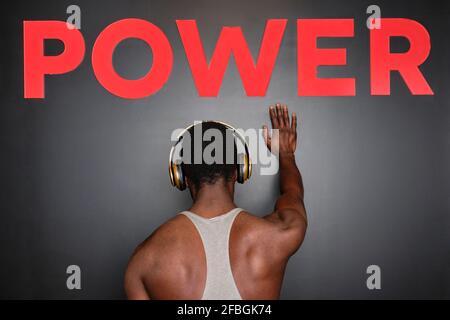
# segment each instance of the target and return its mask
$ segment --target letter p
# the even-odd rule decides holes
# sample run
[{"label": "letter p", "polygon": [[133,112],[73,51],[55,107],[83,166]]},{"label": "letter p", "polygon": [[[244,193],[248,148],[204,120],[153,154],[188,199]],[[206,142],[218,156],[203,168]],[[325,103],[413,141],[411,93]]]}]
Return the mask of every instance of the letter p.
[{"label": "letter p", "polygon": [[[85,48],[84,38],[78,29],[68,29],[65,21],[24,21],[24,98],[45,98],[45,74],[61,74],[69,72],[77,68],[84,58]],[[60,55],[52,56],[44,56],[44,39],[56,39],[62,41],[64,45],[64,50]]]}]

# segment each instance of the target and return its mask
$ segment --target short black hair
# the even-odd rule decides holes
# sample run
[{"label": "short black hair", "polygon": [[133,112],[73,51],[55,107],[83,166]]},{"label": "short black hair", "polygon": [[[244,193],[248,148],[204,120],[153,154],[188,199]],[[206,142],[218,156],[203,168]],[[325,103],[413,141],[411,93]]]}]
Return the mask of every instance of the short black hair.
[{"label": "short black hair", "polygon": [[[205,121],[195,125],[188,129],[184,136],[182,143],[182,150],[181,152],[183,161],[182,164],[184,174],[198,191],[203,184],[212,184],[216,183],[218,179],[223,178],[228,182],[236,175],[237,161],[237,150],[236,143],[232,130],[225,126],[224,124],[212,121]],[[205,138],[205,132],[211,129],[215,129],[215,133],[222,139],[222,150],[210,147],[213,162],[205,162],[204,154],[207,147],[216,141],[216,136],[211,136],[209,141]],[[190,147],[185,141],[186,137],[190,137]],[[198,157],[198,152],[202,152],[200,158],[195,158],[196,152]],[[233,137],[233,139],[227,139],[227,135]],[[216,151],[222,152],[221,156]],[[201,137],[199,134],[201,131]]]}]

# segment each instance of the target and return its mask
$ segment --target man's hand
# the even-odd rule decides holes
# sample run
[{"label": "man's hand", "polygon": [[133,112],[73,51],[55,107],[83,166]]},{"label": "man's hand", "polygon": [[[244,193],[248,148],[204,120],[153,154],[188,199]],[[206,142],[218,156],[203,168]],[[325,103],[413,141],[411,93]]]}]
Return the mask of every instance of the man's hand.
[{"label": "man's hand", "polygon": [[268,127],[263,124],[263,133],[264,139],[269,150],[275,155],[282,154],[294,154],[296,149],[297,141],[297,117],[295,113],[292,113],[292,120],[290,121],[288,106],[277,103],[275,106],[269,106],[269,112],[273,130],[274,129],[278,129],[272,132],[272,136],[269,135]]}]

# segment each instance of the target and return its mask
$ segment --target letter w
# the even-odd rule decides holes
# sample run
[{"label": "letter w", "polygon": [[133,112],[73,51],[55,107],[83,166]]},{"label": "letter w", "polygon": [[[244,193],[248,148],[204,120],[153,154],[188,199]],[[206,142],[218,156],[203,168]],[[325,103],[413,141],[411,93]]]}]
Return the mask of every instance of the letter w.
[{"label": "letter w", "polygon": [[264,96],[267,90],[283,36],[287,21],[286,19],[271,19],[267,21],[257,62],[255,66],[252,56],[240,27],[224,27],[221,32],[209,66],[206,59],[203,47],[195,20],[177,20],[176,22],[196,86],[200,96],[205,97],[217,97],[230,57],[231,53],[233,53],[237,67],[241,77],[245,91],[248,96]]}]

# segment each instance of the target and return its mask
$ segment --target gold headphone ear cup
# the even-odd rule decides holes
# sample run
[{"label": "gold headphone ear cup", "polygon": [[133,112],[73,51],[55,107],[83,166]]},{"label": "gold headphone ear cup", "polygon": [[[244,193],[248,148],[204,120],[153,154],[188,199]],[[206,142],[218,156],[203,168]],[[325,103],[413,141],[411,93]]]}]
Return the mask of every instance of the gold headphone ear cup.
[{"label": "gold headphone ear cup", "polygon": [[170,181],[172,185],[172,186],[176,186],[176,184],[174,180],[173,164],[171,162],[169,165],[169,173]]},{"label": "gold headphone ear cup", "polygon": [[172,164],[172,168],[174,184],[175,187],[179,188],[179,181],[178,168],[176,164]]},{"label": "gold headphone ear cup", "polygon": [[171,176],[173,180],[173,185],[179,189],[180,190],[184,190],[186,186],[185,185],[183,172],[181,166],[182,165],[172,164],[172,174]]},{"label": "gold headphone ear cup", "polygon": [[245,182],[245,155],[244,157],[241,153],[238,157],[238,163],[236,168],[237,170],[237,182],[242,184],[243,183]]},{"label": "gold headphone ear cup", "polygon": [[177,171],[178,175],[179,187],[178,185],[179,190],[184,190],[186,187],[185,177],[182,166],[181,165],[177,165]]},{"label": "gold headphone ear cup", "polygon": [[244,159],[244,181],[248,180],[251,174],[251,164],[249,160],[248,154],[245,154]]}]

